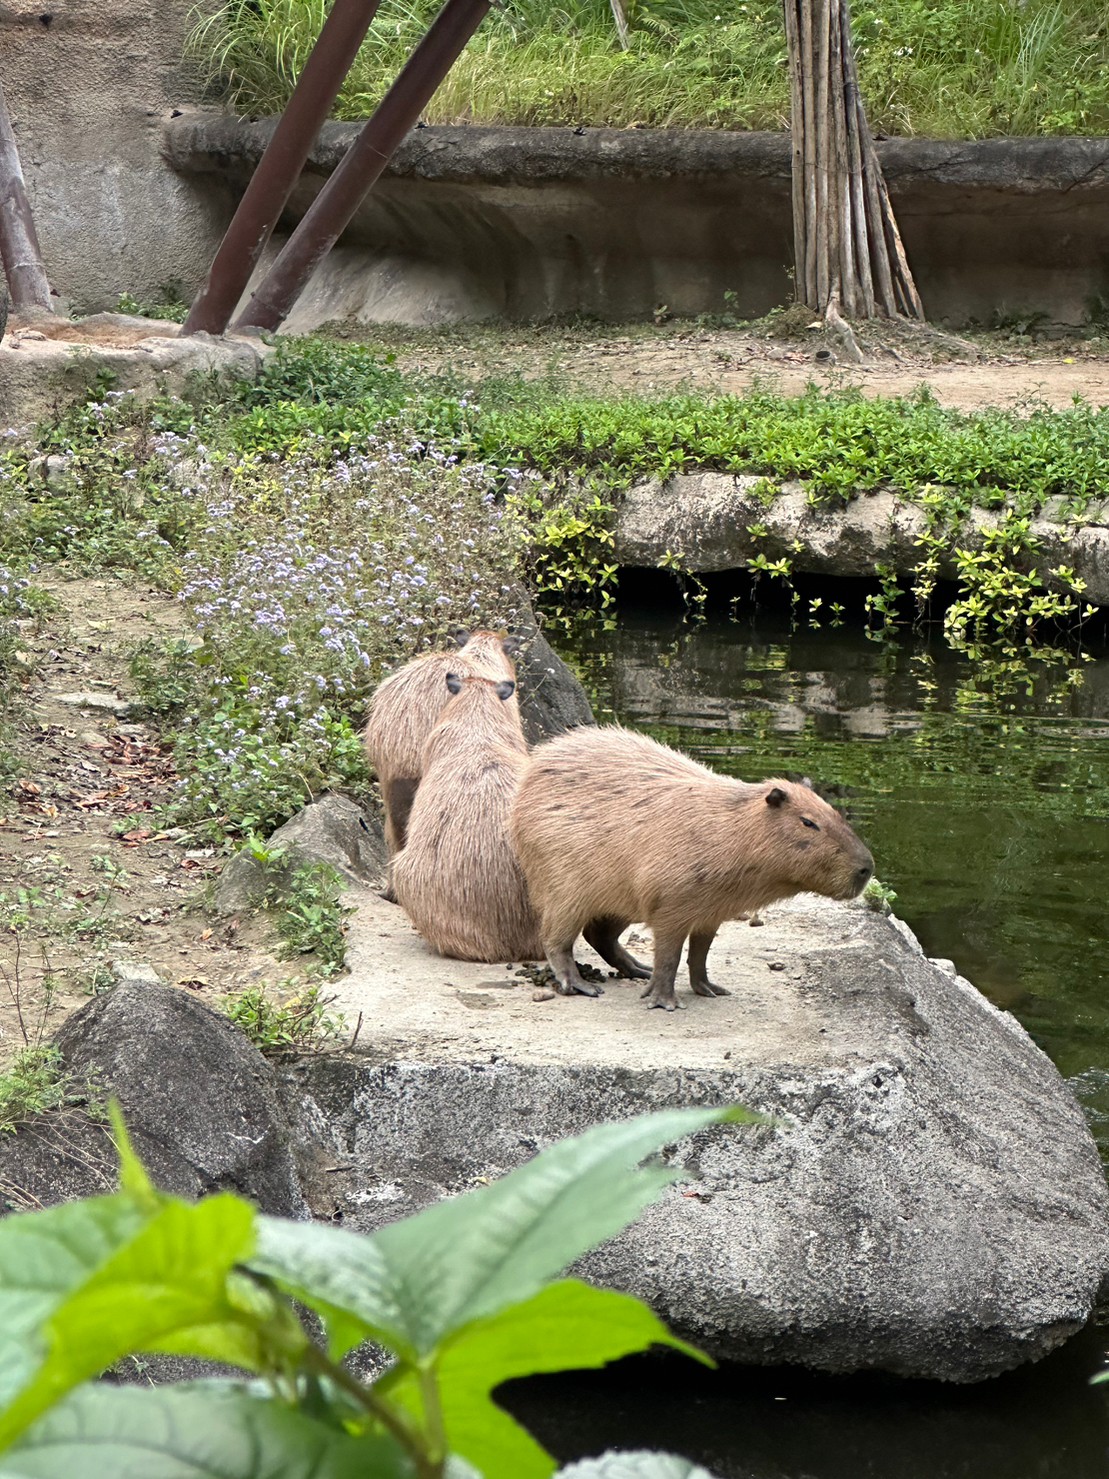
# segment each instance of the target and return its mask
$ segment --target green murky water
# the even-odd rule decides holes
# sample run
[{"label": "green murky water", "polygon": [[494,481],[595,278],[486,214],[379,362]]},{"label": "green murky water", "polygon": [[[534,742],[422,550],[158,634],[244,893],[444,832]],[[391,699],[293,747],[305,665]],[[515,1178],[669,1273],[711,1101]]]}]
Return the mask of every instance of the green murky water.
[{"label": "green murky water", "polygon": [[[1077,688],[1059,671],[1040,673],[1024,691],[999,697],[980,669],[950,651],[939,636],[876,644],[859,628],[792,631],[781,616],[687,625],[675,614],[624,602],[616,630],[581,636],[562,649],[585,676],[601,718],[615,718],[683,748],[715,767],[751,780],[782,771],[807,775],[831,799],[841,801],[876,856],[879,877],[898,893],[895,909],[914,929],[929,954],[948,958],[994,1001],[1013,1012],[1058,1064],[1081,1098],[1104,1153],[1109,1154],[1109,977],[1105,921],[1109,863],[1109,655],[1088,664]],[[1109,1387],[1089,1387],[1089,1376],[1104,1366],[1109,1329],[1093,1327],[1043,1362],[982,1386],[959,1388],[876,1377],[826,1378],[795,1371],[725,1370],[712,1376],[667,1365],[627,1362],[597,1377],[567,1377],[529,1384],[518,1400],[540,1437],[564,1458],[612,1446],[668,1448],[699,1460],[726,1479],[1105,1479],[1109,1474]]]}]

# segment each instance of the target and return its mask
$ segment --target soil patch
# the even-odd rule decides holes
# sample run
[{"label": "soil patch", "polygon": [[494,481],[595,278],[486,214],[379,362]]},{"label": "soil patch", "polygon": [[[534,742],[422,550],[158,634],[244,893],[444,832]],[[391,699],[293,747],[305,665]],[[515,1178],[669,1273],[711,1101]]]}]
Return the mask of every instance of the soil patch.
[{"label": "soil patch", "polygon": [[142,638],[170,635],[183,627],[179,608],[165,593],[111,579],[65,579],[37,577],[59,602],[59,610],[23,627],[22,644],[30,679],[14,706],[14,745],[19,767],[0,795],[0,1063],[26,1045],[53,1036],[64,1017],[115,980],[114,963],[150,965],[161,979],[213,1001],[222,993],[291,976],[290,963],[277,961],[258,941],[265,925],[232,919],[211,923],[205,911],[206,887],[223,863],[212,848],[194,848],[180,829],[160,829],[152,809],[167,798],[176,778],[173,760],[153,729],[126,706],[135,698],[128,671],[128,654]]},{"label": "soil patch", "polygon": [[789,310],[776,327],[713,328],[681,324],[647,325],[617,332],[541,328],[516,330],[472,328],[418,338],[344,326],[334,329],[335,337],[361,337],[394,353],[400,369],[433,372],[452,371],[474,381],[492,375],[520,374],[528,379],[555,377],[597,394],[616,390],[650,394],[679,390],[702,394],[742,394],[757,384],[787,394],[799,394],[811,383],[825,389],[856,386],[866,396],[905,396],[927,384],[939,402],[956,409],[1041,404],[1064,409],[1077,395],[1097,405],[1109,404],[1109,337],[1040,339],[1023,335],[981,334],[965,340],[945,333],[892,325],[864,327],[860,332],[869,361],[861,366],[844,362],[839,345],[807,314]]}]

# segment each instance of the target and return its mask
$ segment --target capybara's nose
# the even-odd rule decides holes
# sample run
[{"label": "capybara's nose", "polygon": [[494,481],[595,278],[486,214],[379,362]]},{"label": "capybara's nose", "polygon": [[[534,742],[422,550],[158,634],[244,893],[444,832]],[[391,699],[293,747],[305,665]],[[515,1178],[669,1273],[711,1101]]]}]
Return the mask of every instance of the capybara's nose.
[{"label": "capybara's nose", "polygon": [[856,891],[861,892],[874,873],[872,865],[863,865],[857,869],[855,873]]}]

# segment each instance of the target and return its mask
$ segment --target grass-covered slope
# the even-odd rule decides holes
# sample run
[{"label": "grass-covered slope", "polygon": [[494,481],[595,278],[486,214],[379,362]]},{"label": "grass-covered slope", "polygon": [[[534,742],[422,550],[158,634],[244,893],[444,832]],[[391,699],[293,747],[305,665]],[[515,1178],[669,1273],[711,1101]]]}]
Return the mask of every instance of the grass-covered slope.
[{"label": "grass-covered slope", "polygon": [[[751,0],[722,7],[717,0],[630,0],[630,49],[618,46],[608,0],[567,0],[550,6],[533,0],[511,0],[491,12],[425,113],[428,123],[471,122],[526,125],[693,126],[733,129],[783,128],[788,123],[788,79],[780,0]],[[1098,0],[856,0],[853,11],[862,85],[874,128],[891,134],[942,138],[1109,132],[1109,9]],[[231,0],[196,24],[189,49],[214,91],[243,112],[264,115],[281,110],[326,15],[326,0]],[[340,97],[338,116],[351,119],[368,115],[439,7],[436,0],[385,0]]]}]

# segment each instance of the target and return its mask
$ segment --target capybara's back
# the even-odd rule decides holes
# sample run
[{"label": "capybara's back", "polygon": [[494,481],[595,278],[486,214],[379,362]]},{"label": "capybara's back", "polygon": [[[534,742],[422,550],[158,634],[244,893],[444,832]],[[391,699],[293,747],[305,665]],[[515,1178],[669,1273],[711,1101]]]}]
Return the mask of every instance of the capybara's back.
[{"label": "capybara's back", "polygon": [[495,962],[542,958],[537,920],[529,901],[526,882],[508,835],[508,822],[527,748],[511,681],[451,675],[456,689],[424,746],[422,779],[410,814],[406,845],[394,860],[393,881],[396,896],[423,937],[440,954],[460,959]]},{"label": "capybara's back", "polygon": [[[372,697],[363,738],[367,755],[380,783],[385,814],[385,838],[390,856],[404,845],[407,820],[422,773],[424,746],[450,696],[445,684],[448,673],[481,675],[496,680],[515,680],[515,668],[510,654],[511,640],[496,632],[477,629],[457,651],[425,653],[383,680]],[[514,695],[511,701],[514,709],[518,704]]]}]

